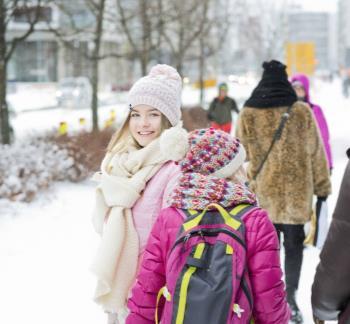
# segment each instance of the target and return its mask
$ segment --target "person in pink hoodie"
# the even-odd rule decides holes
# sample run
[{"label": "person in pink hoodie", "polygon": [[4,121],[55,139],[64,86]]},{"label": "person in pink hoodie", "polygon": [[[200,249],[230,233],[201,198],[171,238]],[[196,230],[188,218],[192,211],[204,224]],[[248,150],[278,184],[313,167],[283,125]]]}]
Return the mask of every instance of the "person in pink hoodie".
[{"label": "person in pink hoodie", "polygon": [[[143,324],[158,323],[158,317],[162,324],[178,323],[189,324],[205,323],[216,324],[250,323],[263,324],[287,324],[290,317],[290,311],[287,303],[279,255],[279,242],[273,225],[269,219],[267,211],[259,208],[254,193],[250,191],[246,184],[247,179],[243,165],[246,155],[243,145],[236,139],[222,131],[211,128],[192,131],[185,137],[164,141],[175,145],[171,148],[181,145],[187,145],[182,156],[177,158],[182,174],[169,199],[170,207],[162,209],[152,229],[135,283],[128,301],[129,313],[126,324]],[[212,204],[232,215],[232,211],[244,206],[241,216],[243,228],[241,239],[245,247],[244,253],[234,249],[236,255],[229,271],[219,262],[219,267],[212,262],[203,269],[197,270],[198,274],[195,278],[190,266],[185,265],[182,271],[190,271],[186,293],[181,293],[185,280],[179,282],[174,276],[177,266],[183,258],[181,252],[187,253],[191,244],[208,244],[208,255],[214,256],[214,245],[210,245],[210,238],[201,236],[191,236],[191,230],[181,231],[185,223],[191,221],[194,213],[209,209],[209,222],[217,217]],[[235,276],[223,285],[221,281],[217,283],[217,276],[223,273],[222,278],[229,278],[232,267],[243,269],[239,276]],[[205,289],[198,289],[198,278],[205,273],[211,277],[209,281],[204,280]],[[192,299],[189,297],[194,290],[201,292]],[[219,298],[212,298],[213,291],[217,288]],[[224,302],[227,306],[225,314],[220,310]],[[160,301],[160,291],[166,298],[166,302]],[[176,249],[181,249],[180,255],[174,255]],[[180,300],[187,296],[186,304]],[[178,236],[183,237],[188,239],[180,241]],[[207,225],[211,230],[213,225]]]},{"label": "person in pink hoodie", "polygon": [[98,184],[96,191],[96,204],[93,216],[93,222],[95,229],[101,236],[101,242],[91,268],[97,279],[94,301],[99,304],[108,315],[108,324],[123,324],[128,311],[126,305],[130,289],[135,279],[140,260],[144,252],[145,246],[153,224],[161,209],[167,206],[166,196],[174,185],[180,173],[179,167],[174,164],[169,156],[163,155],[160,148],[162,144],[161,137],[163,132],[170,129],[174,132],[185,132],[180,121],[181,115],[181,95],[182,81],[180,76],[175,69],[167,65],[155,65],[148,75],[138,80],[131,88],[128,97],[129,113],[125,122],[112,138],[110,142],[100,170],[94,177]]},{"label": "person in pink hoodie", "polygon": [[309,79],[306,75],[302,74],[295,74],[291,79],[292,85],[296,92],[298,99],[305,102],[309,105],[312,110],[319,129],[321,134],[321,135],[330,171],[333,167],[333,162],[331,149],[330,142],[330,138],[328,125],[325,117],[321,107],[311,102],[310,95],[310,84]]}]

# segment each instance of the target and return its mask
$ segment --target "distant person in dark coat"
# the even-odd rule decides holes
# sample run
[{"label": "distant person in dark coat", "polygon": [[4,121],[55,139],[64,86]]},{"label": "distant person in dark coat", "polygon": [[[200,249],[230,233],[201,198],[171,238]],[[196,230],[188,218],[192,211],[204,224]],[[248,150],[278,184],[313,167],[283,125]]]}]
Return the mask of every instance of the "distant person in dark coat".
[{"label": "distant person in dark coat", "polygon": [[[320,256],[320,262],[317,268],[312,289],[312,308],[316,324],[324,321],[339,319],[339,324],[350,324],[350,259],[349,255],[350,251],[350,162],[349,160],[344,174],[336,206],[328,235]],[[349,148],[347,154],[350,159],[350,150]]]},{"label": "distant person in dark coat", "polygon": [[239,113],[235,100],[227,95],[228,91],[228,85],[225,83],[221,83],[219,86],[219,95],[211,103],[208,112],[208,118],[213,128],[222,130],[230,134],[232,127],[232,116],[231,112],[233,111]]}]

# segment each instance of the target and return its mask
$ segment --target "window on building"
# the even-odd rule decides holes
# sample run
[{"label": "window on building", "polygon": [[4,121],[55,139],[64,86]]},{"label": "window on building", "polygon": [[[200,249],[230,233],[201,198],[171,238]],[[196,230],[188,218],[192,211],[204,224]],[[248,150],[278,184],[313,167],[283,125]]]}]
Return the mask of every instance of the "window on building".
[{"label": "window on building", "polygon": [[19,43],[10,61],[9,70],[9,79],[22,82],[50,82],[57,81],[57,43],[50,41],[27,41]]},{"label": "window on building", "polygon": [[52,19],[52,8],[43,6],[38,7],[36,6],[23,6],[15,8],[13,15],[14,17],[14,21],[20,23],[28,23],[32,21],[34,21],[38,14],[38,21],[45,22],[50,22]]}]

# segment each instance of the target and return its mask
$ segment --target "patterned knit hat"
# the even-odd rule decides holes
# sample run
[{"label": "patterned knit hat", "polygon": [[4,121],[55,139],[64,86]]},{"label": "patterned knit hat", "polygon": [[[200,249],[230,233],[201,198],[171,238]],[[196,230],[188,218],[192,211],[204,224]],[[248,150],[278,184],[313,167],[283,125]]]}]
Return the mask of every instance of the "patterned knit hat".
[{"label": "patterned knit hat", "polygon": [[207,129],[201,129],[190,132],[188,136],[189,148],[184,158],[178,162],[183,173],[199,173],[205,175],[212,175],[221,178],[227,178],[234,174],[245,161],[246,155],[245,149],[238,139],[234,138],[225,132],[211,128]]},{"label": "patterned knit hat", "polygon": [[174,126],[180,121],[181,115],[181,99],[182,81],[180,76],[177,71],[173,67],[163,64],[162,65],[158,64],[152,68],[148,76],[143,77],[136,82],[129,91],[128,98],[128,104],[132,107],[142,104],[150,106],[157,109],[168,119],[172,126]]}]

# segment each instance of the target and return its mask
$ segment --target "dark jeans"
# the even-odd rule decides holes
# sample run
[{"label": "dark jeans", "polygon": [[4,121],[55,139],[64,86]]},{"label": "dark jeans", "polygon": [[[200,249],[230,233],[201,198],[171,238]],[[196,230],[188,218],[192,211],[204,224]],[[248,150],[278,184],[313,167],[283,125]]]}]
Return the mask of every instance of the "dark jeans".
[{"label": "dark jeans", "polygon": [[278,235],[279,241],[282,232],[283,234],[283,243],[285,251],[285,272],[286,284],[287,292],[292,292],[298,289],[299,282],[302,263],[303,257],[303,250],[304,246],[303,244],[305,237],[304,229],[304,225],[278,224],[274,224],[276,230]]}]

